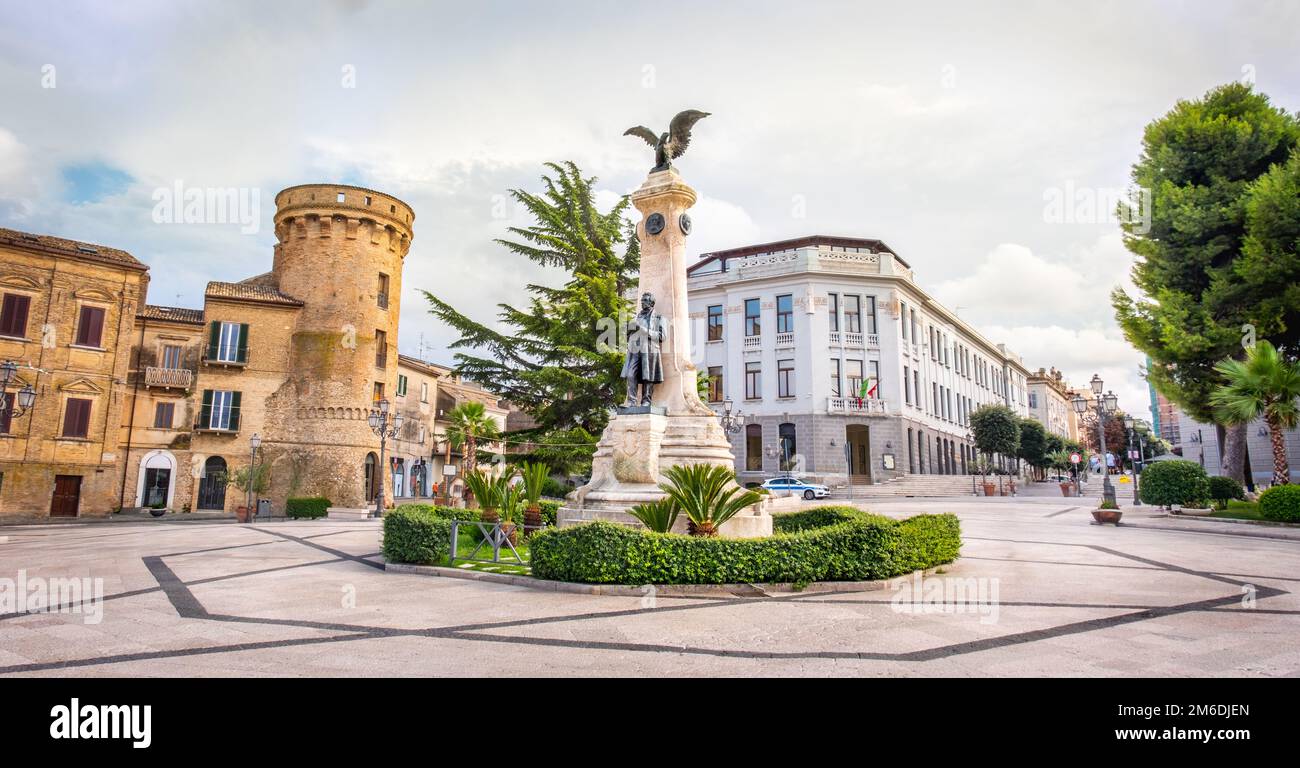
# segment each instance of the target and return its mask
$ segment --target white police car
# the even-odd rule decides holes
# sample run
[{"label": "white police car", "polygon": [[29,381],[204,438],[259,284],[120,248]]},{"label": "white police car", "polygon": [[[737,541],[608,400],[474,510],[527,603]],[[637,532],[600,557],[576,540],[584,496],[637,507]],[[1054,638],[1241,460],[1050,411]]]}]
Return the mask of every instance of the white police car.
[{"label": "white police car", "polygon": [[800,495],[805,499],[810,500],[824,498],[830,495],[827,486],[807,483],[793,476],[779,476],[770,479],[763,483],[762,487],[774,492],[787,491],[795,495]]}]

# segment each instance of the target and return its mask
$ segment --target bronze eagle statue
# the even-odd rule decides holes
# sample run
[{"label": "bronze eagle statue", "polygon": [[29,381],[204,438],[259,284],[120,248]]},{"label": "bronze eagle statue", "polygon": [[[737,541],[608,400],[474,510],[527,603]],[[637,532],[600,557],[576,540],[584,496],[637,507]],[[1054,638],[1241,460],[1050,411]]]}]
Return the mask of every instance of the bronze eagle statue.
[{"label": "bronze eagle statue", "polygon": [[656,165],[652,168],[652,172],[666,171],[672,168],[671,160],[683,155],[689,144],[692,126],[701,119],[710,116],[711,113],[695,110],[686,110],[679,113],[672,119],[669,131],[658,136],[652,131],[644,126],[636,126],[625,131],[624,135],[640,137],[655,149]]}]

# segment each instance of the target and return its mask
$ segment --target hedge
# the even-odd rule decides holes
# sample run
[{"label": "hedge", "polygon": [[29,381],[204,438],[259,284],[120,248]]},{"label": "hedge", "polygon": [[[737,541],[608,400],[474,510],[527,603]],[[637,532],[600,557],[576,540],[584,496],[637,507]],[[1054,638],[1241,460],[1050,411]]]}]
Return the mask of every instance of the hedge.
[{"label": "hedge", "polygon": [[533,575],[539,578],[588,583],[647,584],[802,582],[884,579],[956,560],[961,546],[959,522],[954,515],[921,515],[902,521],[871,515],[846,507],[823,507],[775,518],[776,535],[757,539],[708,538],[656,533],[603,521],[544,531],[530,541],[530,556]]},{"label": "hedge", "polygon": [[1209,498],[1219,503],[1225,509],[1229,500],[1244,500],[1245,492],[1241,483],[1230,477],[1218,476],[1211,476],[1208,481]]},{"label": "hedge", "polygon": [[1140,475],[1140,498],[1143,503],[1166,506],[1177,505],[1206,500],[1209,496],[1210,487],[1208,478],[1203,467],[1196,462],[1185,460],[1169,460],[1149,464]]},{"label": "hedge", "polygon": [[393,563],[442,564],[450,554],[451,522],[449,517],[440,516],[433,505],[405,504],[384,516],[381,550],[386,560]]},{"label": "hedge", "polygon": [[328,508],[333,505],[329,499],[320,497],[287,498],[285,510],[287,517],[298,519],[313,519],[326,517]]},{"label": "hedge", "polygon": [[1281,522],[1300,523],[1300,486],[1287,484],[1274,486],[1263,492],[1259,497],[1258,506],[1261,516],[1266,519]]}]

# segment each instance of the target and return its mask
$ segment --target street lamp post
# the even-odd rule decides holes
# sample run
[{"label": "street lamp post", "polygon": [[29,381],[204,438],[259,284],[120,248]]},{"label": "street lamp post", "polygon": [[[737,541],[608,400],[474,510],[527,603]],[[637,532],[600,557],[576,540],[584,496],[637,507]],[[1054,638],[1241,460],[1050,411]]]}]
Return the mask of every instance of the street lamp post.
[{"label": "street lamp post", "polygon": [[376,470],[381,475],[375,501],[377,506],[373,517],[382,517],[384,509],[385,487],[388,479],[384,472],[386,465],[386,442],[389,437],[396,437],[403,423],[403,416],[399,413],[390,413],[390,402],[385,398],[378,401],[378,410],[372,410],[368,418],[368,423],[373,432],[380,438],[380,452],[378,465]]},{"label": "street lamp post", "polygon": [[26,385],[19,391],[12,395],[13,401],[8,400],[11,396],[7,394],[7,389],[16,378],[18,365],[11,360],[6,360],[0,367],[0,412],[9,410],[12,418],[19,418],[33,407],[36,397],[36,392],[30,384]]},{"label": "street lamp post", "polygon": [[744,413],[738,412],[733,415],[734,402],[729,398],[724,401],[724,411],[720,417],[720,423],[722,427],[727,434],[733,434],[739,431],[743,428],[745,421]]},{"label": "street lamp post", "polygon": [[[1134,437],[1138,438],[1138,444],[1140,447],[1140,437],[1136,428],[1136,420],[1131,416],[1126,416],[1124,421],[1129,433],[1129,450],[1132,451],[1134,444]],[[1139,494],[1139,481],[1137,463],[1131,461],[1133,485],[1133,502],[1134,506],[1141,506]],[[1141,450],[1139,446],[1139,457],[1141,454]]]},{"label": "street lamp post", "polygon": [[254,505],[254,491],[256,483],[256,463],[257,453],[262,441],[259,434],[255,433],[250,437],[250,459],[247,498],[248,515],[247,519],[250,523],[256,516],[256,509]]},{"label": "street lamp post", "polygon": [[[1115,490],[1109,478],[1109,469],[1106,464],[1106,453],[1105,422],[1106,416],[1115,412],[1117,408],[1117,397],[1112,391],[1102,395],[1103,382],[1099,375],[1094,374],[1090,384],[1096,400],[1097,422],[1100,452],[1100,468],[1103,475],[1103,498],[1110,503],[1115,503]],[[1088,400],[1081,395],[1076,394],[1072,402],[1077,413],[1081,415],[1087,412],[1089,405]]]}]

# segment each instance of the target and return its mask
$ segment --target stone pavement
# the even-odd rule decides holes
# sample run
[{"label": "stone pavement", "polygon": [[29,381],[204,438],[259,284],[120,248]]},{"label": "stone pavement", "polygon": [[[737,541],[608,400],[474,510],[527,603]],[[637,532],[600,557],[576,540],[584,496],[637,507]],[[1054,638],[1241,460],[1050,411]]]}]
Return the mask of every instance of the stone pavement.
[{"label": "stone pavement", "polygon": [[1196,530],[1165,530],[1146,523],[1117,528],[1092,525],[1086,498],[967,498],[874,500],[871,509],[892,516],[951,511],[962,517],[965,540],[962,559],[924,584],[984,590],[982,601],[968,599],[961,611],[927,612],[923,603],[893,604],[916,585],[906,580],[885,591],[771,596],[621,597],[557,593],[463,580],[385,573],[378,552],[378,522],[283,521],[247,526],[224,522],[7,527],[0,531],[0,579],[69,576],[103,578],[102,622],[95,624],[72,612],[0,615],[0,674],[80,676],[625,675],[1037,676],[1225,675],[1300,676],[1299,541],[1227,534],[1198,521]]}]

